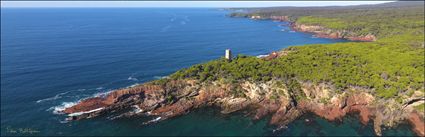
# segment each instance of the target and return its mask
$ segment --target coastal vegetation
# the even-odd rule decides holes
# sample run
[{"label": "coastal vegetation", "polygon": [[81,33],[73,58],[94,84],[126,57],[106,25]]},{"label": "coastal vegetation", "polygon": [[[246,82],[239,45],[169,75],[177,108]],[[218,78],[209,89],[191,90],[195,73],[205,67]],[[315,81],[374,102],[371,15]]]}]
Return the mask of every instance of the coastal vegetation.
[{"label": "coastal vegetation", "polygon": [[425,103],[422,104],[415,107],[419,112],[424,112],[425,110]]},{"label": "coastal vegetation", "polygon": [[[235,13],[230,16],[242,15],[247,16],[290,16],[295,23],[310,25],[316,25],[335,30],[342,30],[361,35],[372,34],[377,36],[379,40],[372,42],[352,42],[329,44],[318,44],[299,46],[294,46],[284,49],[281,53],[287,54],[272,60],[266,60],[250,56],[239,55],[229,62],[223,58],[200,64],[181,70],[171,75],[171,79],[180,79],[185,78],[196,79],[202,81],[213,81],[223,79],[233,82],[244,80],[263,82],[274,79],[278,80],[289,81],[294,79],[300,81],[318,83],[324,82],[331,83],[335,86],[338,91],[343,91],[350,87],[360,87],[370,89],[378,96],[384,98],[396,98],[409,92],[418,90],[424,92],[424,14],[422,5],[411,5],[399,6],[399,8],[369,8],[365,7],[342,9],[311,9],[318,12],[308,12],[308,10],[296,10],[288,11],[283,8],[280,11],[279,8],[256,10],[251,9],[251,12],[245,13]],[[387,6],[394,6],[394,4],[388,4]]]},{"label": "coastal vegetation", "polygon": [[308,25],[317,25],[336,30],[344,30],[356,33],[360,35],[372,34],[380,38],[407,33],[418,35],[423,34],[424,14],[423,2],[414,2],[395,2],[377,5],[364,5],[343,7],[307,7],[309,8],[285,7],[259,8],[245,9],[241,9],[247,12],[234,12],[229,15],[233,17],[245,17],[258,16],[266,18],[272,16],[288,16],[289,20],[298,23]]},{"label": "coastal vegetation", "polygon": [[[68,114],[102,108],[102,110],[83,115],[70,117],[70,121],[98,116],[106,113],[135,107],[146,115],[158,117],[153,122],[181,115],[201,107],[215,106],[221,109],[221,113],[226,114],[249,108],[249,113],[255,120],[271,115],[269,123],[278,127],[284,127],[292,121],[304,114],[310,112],[331,121],[340,120],[349,113],[358,113],[361,123],[367,126],[372,118],[375,135],[382,136],[381,126],[393,127],[404,121],[408,121],[417,135],[425,136],[424,115],[424,67],[425,63],[424,50],[424,21],[423,2],[394,2],[380,5],[315,8],[296,8],[292,7],[276,8],[244,9],[245,12],[230,14],[234,17],[247,17],[253,19],[270,19],[282,21],[289,21],[290,27],[296,31],[313,33],[314,36],[328,38],[343,38],[354,41],[330,44],[295,45],[261,58],[247,55],[238,55],[232,59],[220,58],[179,70],[168,77],[128,88],[115,91],[104,97],[97,97],[85,100],[63,111]],[[130,111],[120,115],[125,116],[141,115]]]}]

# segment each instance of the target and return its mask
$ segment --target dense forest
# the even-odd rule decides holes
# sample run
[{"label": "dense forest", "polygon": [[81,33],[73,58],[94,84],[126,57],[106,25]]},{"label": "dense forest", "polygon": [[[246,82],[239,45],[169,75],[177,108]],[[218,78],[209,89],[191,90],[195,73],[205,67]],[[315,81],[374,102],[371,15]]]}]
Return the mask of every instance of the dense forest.
[{"label": "dense forest", "polygon": [[318,44],[289,47],[278,52],[283,56],[270,60],[249,56],[239,55],[229,62],[223,58],[200,64],[181,70],[171,75],[171,79],[196,79],[202,81],[220,81],[232,83],[245,80],[262,82],[273,80],[308,82],[319,83],[323,82],[333,84],[337,91],[343,92],[349,87],[358,87],[370,89],[377,96],[383,98],[398,98],[401,94],[408,95],[418,90],[424,92],[424,2],[394,2],[385,4],[360,6],[310,8],[283,7],[244,9],[236,9],[244,12],[236,12],[230,15],[239,17],[248,16],[289,16],[292,22],[319,25],[330,29],[350,31],[359,34],[372,34],[377,36],[378,40],[373,42],[350,42],[330,44]]},{"label": "dense forest", "polygon": [[423,34],[424,16],[424,2],[411,2],[397,2],[375,5],[346,6],[324,7],[309,7],[305,8],[287,7],[262,8],[258,9],[257,8],[249,9],[232,9],[235,10],[241,10],[245,12],[234,12],[229,16],[260,16],[264,17],[277,16],[289,16],[291,21],[295,21],[298,23],[310,25],[320,25],[329,28],[339,30],[346,30],[361,34],[373,34],[379,37],[385,37],[407,32],[405,29],[409,29],[410,32],[416,35]]}]

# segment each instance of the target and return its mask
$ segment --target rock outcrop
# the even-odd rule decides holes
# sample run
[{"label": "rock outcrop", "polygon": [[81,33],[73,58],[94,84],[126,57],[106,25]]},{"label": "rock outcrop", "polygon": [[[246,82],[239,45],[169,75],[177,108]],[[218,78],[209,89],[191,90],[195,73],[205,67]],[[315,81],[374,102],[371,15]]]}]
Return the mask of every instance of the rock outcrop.
[{"label": "rock outcrop", "polygon": [[313,33],[315,37],[325,38],[338,39],[345,39],[353,41],[362,41],[366,42],[375,41],[378,39],[373,35],[371,34],[363,35],[358,35],[354,33],[344,30],[334,30],[326,28],[321,26],[313,25],[307,25],[296,23],[292,23],[291,26],[294,30],[302,32]]},{"label": "rock outcrop", "polygon": [[296,31],[309,33],[313,33],[315,37],[323,38],[338,39],[346,39],[352,41],[360,41],[367,42],[376,41],[377,39],[375,35],[371,34],[363,35],[359,35],[346,30],[335,30],[316,25],[310,25],[302,24],[295,22],[288,16],[262,16],[254,15],[248,17],[251,19],[260,20],[258,19],[264,20],[268,19],[278,21],[290,22],[290,27],[294,30]]},{"label": "rock outcrop", "polygon": [[249,109],[254,120],[263,118],[268,115],[272,116],[269,123],[281,128],[305,113],[311,112],[328,120],[341,120],[341,118],[350,113],[358,113],[362,123],[366,124],[373,119],[375,131],[377,135],[381,135],[381,126],[394,126],[403,121],[407,120],[412,126],[415,132],[419,135],[424,135],[423,112],[416,112],[411,105],[399,110],[404,105],[397,105],[389,106],[387,100],[379,99],[375,98],[369,90],[354,87],[341,93],[335,91],[331,85],[326,83],[316,84],[301,82],[301,88],[298,92],[288,90],[284,81],[278,80],[273,80],[263,83],[258,83],[247,81],[241,81],[237,83],[225,83],[217,81],[200,83],[195,80],[165,80],[168,82],[162,83],[152,82],[143,84],[133,87],[114,91],[103,97],[96,97],[83,100],[76,105],[68,108],[63,111],[69,116],[68,120],[77,120],[95,117],[101,115],[115,115],[114,118],[140,116],[152,116],[156,118],[145,123],[156,122],[187,113],[196,108],[214,106],[221,108],[221,112],[225,114],[231,113],[236,111]]},{"label": "rock outcrop", "polygon": [[418,113],[414,112],[412,112],[409,117],[408,119],[409,123],[411,123],[413,130],[417,135],[421,136],[425,136],[425,128],[424,117],[419,115]]}]

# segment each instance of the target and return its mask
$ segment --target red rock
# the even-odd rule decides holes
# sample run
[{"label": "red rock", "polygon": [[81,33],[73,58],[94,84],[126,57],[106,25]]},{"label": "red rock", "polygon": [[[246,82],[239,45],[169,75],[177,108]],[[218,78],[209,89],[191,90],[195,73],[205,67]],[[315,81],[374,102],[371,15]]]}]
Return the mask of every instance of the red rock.
[{"label": "red rock", "polygon": [[146,85],[139,85],[135,87],[124,89],[117,90],[106,95],[106,97],[96,97],[87,99],[80,102],[78,104],[71,107],[65,109],[63,112],[68,114],[73,113],[87,111],[93,110],[99,108],[106,107],[113,104],[123,96],[126,95],[131,95],[140,94],[146,92],[146,93],[150,93],[161,90],[163,89],[159,86],[153,85],[144,84]]},{"label": "red rock", "polygon": [[[68,118],[68,120],[79,120],[85,118],[89,118],[108,113],[110,111],[123,110],[136,104],[142,112],[151,112],[152,115],[157,115],[164,119],[184,114],[195,108],[213,105],[217,105],[223,109],[224,108],[229,112],[249,108],[242,103],[251,105],[255,112],[254,119],[259,119],[271,113],[272,117],[268,123],[282,127],[300,116],[303,112],[311,112],[330,121],[339,120],[348,113],[359,113],[360,119],[363,124],[367,124],[371,118],[374,118],[374,127],[377,135],[380,135],[380,128],[382,120],[381,114],[374,109],[369,107],[374,100],[373,96],[364,92],[356,93],[347,97],[341,96],[331,99],[331,103],[324,104],[315,102],[307,99],[296,102],[291,102],[294,100],[283,98],[276,100],[264,99],[259,102],[248,102],[242,101],[241,103],[231,104],[237,106],[235,107],[222,107],[227,104],[217,101],[225,98],[230,99],[230,91],[236,88],[231,85],[224,84],[219,86],[213,84],[201,87],[195,86],[196,82],[180,81],[171,81],[162,86],[149,83],[133,87],[112,92],[104,97],[96,97],[84,100],[76,105],[66,109],[63,112],[68,114],[73,113],[93,110],[99,108],[106,108],[95,112],[85,113],[81,115]],[[407,119],[412,126],[413,130],[417,135],[424,136],[425,134],[423,115],[416,113],[411,113]],[[170,101],[165,97],[173,93],[173,101]],[[196,94],[189,96],[192,93]],[[196,90],[196,92],[189,91]],[[186,93],[188,90],[190,93]]]},{"label": "red rock", "polygon": [[369,118],[371,115],[370,111],[369,110],[369,109],[364,106],[351,106],[349,111],[352,112],[359,112],[360,120],[362,124],[367,125],[368,121],[369,123]]},{"label": "red rock", "polygon": [[409,117],[408,120],[411,125],[412,125],[413,129],[414,132],[419,136],[425,136],[425,125],[424,120],[420,115],[415,112],[412,112]]},{"label": "red rock", "polygon": [[330,105],[332,104],[328,105],[325,106],[314,103],[306,102],[307,101],[303,101],[299,103],[298,108],[303,110],[306,111],[312,112],[317,115],[321,117],[331,121],[338,120],[344,116],[345,116],[346,112],[342,109],[341,110],[338,106]]},{"label": "red rock", "polygon": [[319,104],[312,102],[302,101],[298,104],[298,108],[304,111],[312,112],[317,115],[330,121],[339,120],[343,117],[348,113],[359,112],[360,116],[360,119],[363,124],[367,124],[371,115],[371,114],[368,107],[367,106],[371,101],[363,94],[359,94],[361,95],[353,95],[349,97],[346,99],[347,105],[346,107],[342,108],[341,109],[340,104]]},{"label": "red rock", "polygon": [[271,113],[273,113],[277,111],[280,107],[281,103],[277,101],[274,100],[272,101],[268,99],[265,99],[259,103],[259,106],[256,110],[256,112],[254,116],[254,120],[257,120]]},{"label": "red rock", "polygon": [[271,52],[268,56],[263,59],[267,60],[271,60],[276,58],[280,55],[276,52]]},{"label": "red rock", "polygon": [[373,35],[369,34],[365,36],[350,37],[347,37],[348,40],[355,41],[362,41],[367,42],[376,41],[376,37]]},{"label": "red rock", "polygon": [[104,103],[104,102],[103,98],[97,97],[93,98],[90,98],[82,101],[76,105],[69,108],[66,108],[63,112],[68,114],[73,113],[79,112],[88,111],[103,107],[105,107],[109,104]]},{"label": "red rock", "polygon": [[152,114],[157,115],[161,115],[165,117],[172,117],[183,114],[187,112],[194,106],[193,102],[189,101],[180,101],[173,104],[164,106],[154,110],[153,112],[152,110]]},{"label": "red rock", "polygon": [[376,41],[377,39],[374,35],[370,34],[363,36],[344,36],[341,31],[329,31],[331,30],[320,26],[310,25],[306,25],[294,23],[291,23],[291,27],[293,30],[302,32],[313,33],[315,37],[325,38],[336,39],[345,39],[353,41],[363,41],[365,42]]}]

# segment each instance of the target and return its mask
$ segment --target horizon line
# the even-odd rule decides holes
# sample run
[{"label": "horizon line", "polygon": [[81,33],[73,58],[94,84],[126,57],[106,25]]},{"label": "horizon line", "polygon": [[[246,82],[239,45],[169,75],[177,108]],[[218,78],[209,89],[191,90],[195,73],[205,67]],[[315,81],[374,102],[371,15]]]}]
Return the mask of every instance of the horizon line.
[{"label": "horizon line", "polygon": [[395,2],[396,1],[1,1],[1,8],[244,8],[267,7],[315,7],[338,6],[344,6],[367,5],[380,4],[384,3]]}]

